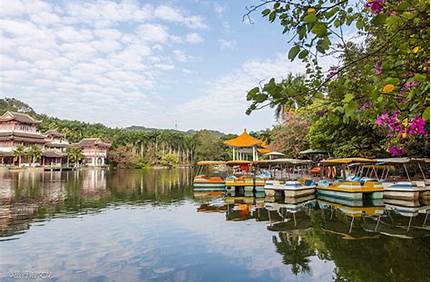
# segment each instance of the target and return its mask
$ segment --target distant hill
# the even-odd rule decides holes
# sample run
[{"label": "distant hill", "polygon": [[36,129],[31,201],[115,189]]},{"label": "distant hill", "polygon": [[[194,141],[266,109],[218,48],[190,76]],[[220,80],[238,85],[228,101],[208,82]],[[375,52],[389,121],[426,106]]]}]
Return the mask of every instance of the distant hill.
[{"label": "distant hill", "polygon": [[[191,135],[199,131],[197,130],[182,131],[173,129],[164,129],[152,128],[141,126],[133,126],[122,128],[111,128],[99,123],[90,123],[74,120],[65,120],[53,117],[43,114],[36,113],[31,106],[15,98],[2,98],[0,101],[0,115],[7,111],[26,113],[35,118],[42,121],[39,129],[43,132],[49,129],[57,129],[62,132],[67,134],[68,138],[74,142],[86,137],[103,137],[111,140],[112,135],[122,130],[129,131],[135,131],[152,132],[163,131],[176,132]],[[223,137],[227,135],[219,131],[209,130],[212,133],[219,137]]]}]

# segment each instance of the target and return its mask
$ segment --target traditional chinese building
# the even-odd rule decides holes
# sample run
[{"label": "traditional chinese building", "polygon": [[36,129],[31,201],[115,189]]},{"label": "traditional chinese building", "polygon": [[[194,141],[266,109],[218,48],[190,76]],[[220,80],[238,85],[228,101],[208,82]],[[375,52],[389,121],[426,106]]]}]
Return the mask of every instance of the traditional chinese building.
[{"label": "traditional chinese building", "polygon": [[67,163],[67,159],[66,150],[70,145],[66,138],[64,134],[61,133],[56,130],[48,130],[45,134],[46,138],[45,139],[46,143],[45,145],[45,149],[42,156],[42,165],[59,165],[61,166]]},{"label": "traditional chinese building", "polygon": [[244,129],[244,132],[235,138],[225,141],[224,144],[232,148],[232,160],[249,160],[256,161],[259,157],[259,153],[264,154],[269,153],[270,151],[264,141],[261,140],[249,135],[246,129]]},{"label": "traditional chinese building", "polygon": [[23,145],[27,147],[31,145],[35,145],[40,146],[43,150],[45,142],[45,136],[38,132],[37,131],[37,126],[41,123],[27,114],[12,112],[9,111],[0,116],[0,164],[13,164],[14,160],[13,152],[17,147],[19,145]]},{"label": "traditional chinese building", "polygon": [[84,138],[77,144],[82,150],[84,157],[84,162],[89,166],[105,166],[105,160],[107,157],[107,152],[111,145],[110,143],[105,142],[99,138]]}]

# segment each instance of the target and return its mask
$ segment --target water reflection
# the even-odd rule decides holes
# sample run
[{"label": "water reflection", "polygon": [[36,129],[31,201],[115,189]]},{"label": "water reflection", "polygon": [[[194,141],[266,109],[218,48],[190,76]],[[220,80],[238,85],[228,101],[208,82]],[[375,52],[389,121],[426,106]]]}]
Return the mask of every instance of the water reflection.
[{"label": "water reflection", "polygon": [[[222,192],[193,192],[191,187],[192,177],[190,170],[114,170],[91,169],[74,172],[57,172],[41,173],[0,171],[0,276],[12,269],[50,271],[60,280],[152,280],[205,281],[278,281],[295,279],[305,281],[429,281],[429,207],[427,203],[386,200],[367,203],[350,202],[312,196],[282,201],[247,195],[226,195]],[[27,256],[34,252],[33,261]]]}]

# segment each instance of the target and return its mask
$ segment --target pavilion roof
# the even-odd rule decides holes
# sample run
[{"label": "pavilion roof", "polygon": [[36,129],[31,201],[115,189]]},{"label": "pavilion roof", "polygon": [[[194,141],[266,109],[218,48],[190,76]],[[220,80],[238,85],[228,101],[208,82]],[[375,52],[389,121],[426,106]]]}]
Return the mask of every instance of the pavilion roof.
[{"label": "pavilion roof", "polygon": [[237,137],[229,140],[225,140],[224,144],[233,147],[251,147],[261,145],[264,143],[263,141],[254,137],[248,134],[246,129],[244,129],[244,132]]},{"label": "pavilion roof", "polygon": [[8,111],[1,115],[0,118],[0,122],[15,120],[22,123],[31,124],[38,124],[42,122],[36,120],[29,115],[27,114],[15,112]]},{"label": "pavilion roof", "polygon": [[51,129],[45,132],[45,134],[46,136],[51,137],[64,137],[65,135],[61,133],[56,129]]},{"label": "pavilion roof", "polygon": [[112,145],[109,143],[105,142],[100,138],[84,138],[79,142],[76,144],[80,147],[89,147],[96,146],[109,148]]}]

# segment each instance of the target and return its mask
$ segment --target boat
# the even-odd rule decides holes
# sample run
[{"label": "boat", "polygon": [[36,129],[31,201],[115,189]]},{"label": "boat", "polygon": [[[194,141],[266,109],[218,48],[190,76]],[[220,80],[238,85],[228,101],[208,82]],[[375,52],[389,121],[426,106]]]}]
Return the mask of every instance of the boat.
[{"label": "boat", "polygon": [[277,193],[282,195],[286,198],[304,197],[315,193],[316,184],[313,179],[307,176],[310,167],[313,161],[307,160],[280,158],[281,159],[265,160],[260,160],[253,163],[260,169],[267,169],[269,173],[274,179],[266,179],[264,188],[266,197],[275,197]]},{"label": "boat", "polygon": [[[222,175],[225,168],[226,163],[223,161],[201,161],[197,163],[198,171],[193,181],[193,191],[225,191],[225,180]],[[214,175],[209,176],[213,173]]]},{"label": "boat", "polygon": [[426,175],[429,171],[429,159],[409,158],[387,158],[385,159],[376,159],[377,165],[376,174],[381,174],[381,178],[380,180],[384,188],[384,198],[415,201],[421,199],[429,199],[430,195],[430,184],[429,179]]},{"label": "boat", "polygon": [[362,165],[373,164],[374,160],[363,158],[342,158],[340,159],[330,159],[321,161],[321,175],[322,179],[317,183],[317,193],[322,196],[335,197],[353,200],[376,199],[383,199],[383,186],[377,179],[366,177],[362,177]]},{"label": "boat", "polygon": [[243,160],[234,160],[226,162],[228,166],[232,167],[233,171],[231,176],[226,177],[225,182],[227,192],[233,192],[241,189],[244,193],[263,192],[263,188],[265,183],[265,179],[261,176],[259,176],[251,172],[252,162]]}]

